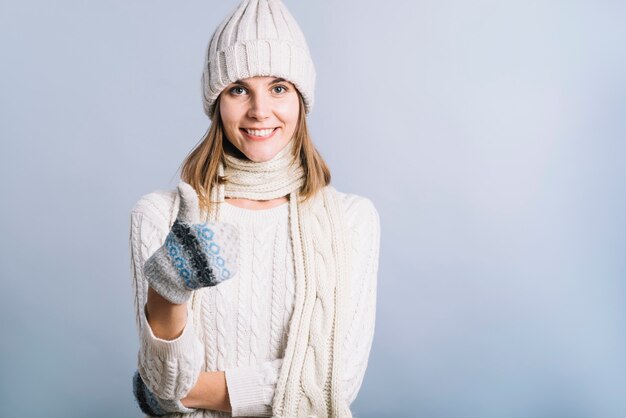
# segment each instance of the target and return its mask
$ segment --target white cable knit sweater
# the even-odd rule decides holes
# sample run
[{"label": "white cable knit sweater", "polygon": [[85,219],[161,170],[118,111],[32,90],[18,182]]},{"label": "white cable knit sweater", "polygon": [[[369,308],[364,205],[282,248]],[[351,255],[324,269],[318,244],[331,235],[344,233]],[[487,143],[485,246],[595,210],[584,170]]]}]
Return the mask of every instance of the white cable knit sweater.
[{"label": "white cable knit sweater", "polygon": [[[160,383],[150,389],[161,398],[182,399],[193,386],[201,371],[224,370],[233,414],[199,409],[193,414],[171,416],[205,417],[272,416],[271,403],[286,343],[286,339],[294,301],[294,262],[290,242],[288,203],[269,209],[261,210],[243,209],[227,203],[222,204],[222,220],[237,225],[240,231],[240,245],[238,275],[217,286],[197,290],[189,307],[189,319],[181,336],[171,341],[161,340],[154,336],[145,318],[144,309],[148,286],[142,271],[143,264],[163,243],[177,214],[176,190],[160,190],[143,196],[135,205],[131,214],[130,251],[136,313],[140,342],[138,360],[141,373]],[[380,228],[379,216],[370,199],[352,194],[339,193],[349,229],[349,246],[354,268],[351,275],[347,305],[350,313],[343,352],[350,354],[343,360],[345,375],[341,377],[345,398],[349,404],[356,398],[366,369],[374,331]]]}]

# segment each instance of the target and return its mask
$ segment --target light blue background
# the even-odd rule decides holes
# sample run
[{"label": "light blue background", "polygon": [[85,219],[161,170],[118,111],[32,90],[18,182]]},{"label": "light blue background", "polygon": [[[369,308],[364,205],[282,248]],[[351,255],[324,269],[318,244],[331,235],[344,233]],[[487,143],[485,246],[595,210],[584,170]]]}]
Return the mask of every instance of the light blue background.
[{"label": "light blue background", "polygon": [[[626,3],[622,1],[442,1],[286,0],[307,37],[318,71],[316,103],[309,120],[315,141],[329,163],[336,188],[370,197],[380,212],[382,227],[376,333],[366,378],[353,409],[357,417],[492,418],[618,418],[626,415]],[[0,173],[2,178],[0,288],[0,417],[138,417],[130,387],[137,349],[131,294],[128,242],[130,208],[143,193],[176,186],[180,163],[209,127],[201,108],[200,77],[204,49],[216,25],[236,5],[235,1],[1,1],[0,6],[1,95],[0,110]]]}]

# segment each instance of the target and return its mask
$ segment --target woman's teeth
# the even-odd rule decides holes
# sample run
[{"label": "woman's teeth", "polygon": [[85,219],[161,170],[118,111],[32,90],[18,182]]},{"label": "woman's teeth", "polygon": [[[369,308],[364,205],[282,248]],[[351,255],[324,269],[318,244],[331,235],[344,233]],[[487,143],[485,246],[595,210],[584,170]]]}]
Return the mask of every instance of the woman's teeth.
[{"label": "woman's teeth", "polygon": [[259,137],[264,137],[270,135],[274,130],[274,128],[270,129],[256,130],[249,129],[245,129],[246,132],[251,135]]}]

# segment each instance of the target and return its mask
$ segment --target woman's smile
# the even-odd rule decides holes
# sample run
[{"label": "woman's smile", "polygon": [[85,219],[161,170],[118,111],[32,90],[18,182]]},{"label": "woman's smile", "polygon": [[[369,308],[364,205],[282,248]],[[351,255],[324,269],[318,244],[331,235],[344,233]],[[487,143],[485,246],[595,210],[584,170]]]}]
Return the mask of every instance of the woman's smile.
[{"label": "woman's smile", "polygon": [[240,131],[248,138],[252,140],[259,141],[265,140],[271,138],[277,132],[279,128],[257,129],[240,128]]}]

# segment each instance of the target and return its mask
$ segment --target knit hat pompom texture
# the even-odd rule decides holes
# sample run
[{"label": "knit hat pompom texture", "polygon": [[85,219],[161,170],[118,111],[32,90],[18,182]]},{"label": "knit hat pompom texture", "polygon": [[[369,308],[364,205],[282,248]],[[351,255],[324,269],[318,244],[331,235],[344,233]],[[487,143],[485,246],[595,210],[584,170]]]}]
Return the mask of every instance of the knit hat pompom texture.
[{"label": "knit hat pompom texture", "polygon": [[316,73],[304,35],[294,18],[280,0],[244,0],[218,27],[210,40],[205,58],[202,77],[203,99],[204,111],[210,118],[218,96],[226,86],[240,79],[257,76],[270,76],[281,77],[293,83],[303,96],[306,114],[310,113],[314,100],[314,88]]}]

